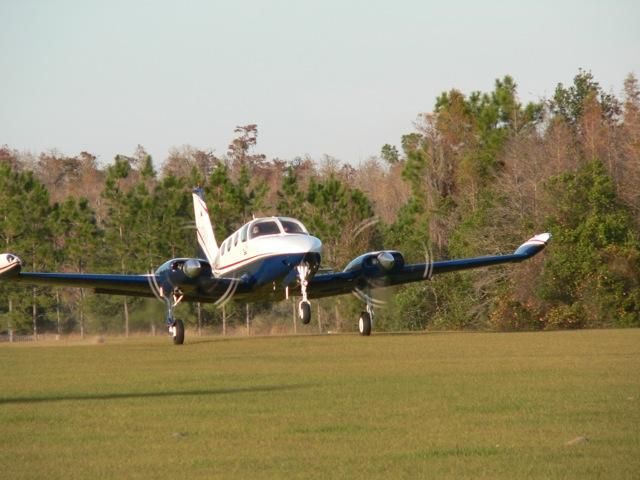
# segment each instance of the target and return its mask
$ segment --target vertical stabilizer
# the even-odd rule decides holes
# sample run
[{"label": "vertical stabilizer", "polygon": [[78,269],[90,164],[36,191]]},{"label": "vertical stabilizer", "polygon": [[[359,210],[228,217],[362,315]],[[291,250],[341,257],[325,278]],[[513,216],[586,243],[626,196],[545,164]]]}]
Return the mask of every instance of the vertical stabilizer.
[{"label": "vertical stabilizer", "polygon": [[213,266],[218,250],[218,246],[216,241],[207,206],[204,200],[203,190],[200,187],[193,190],[193,196],[195,220],[197,231],[197,238],[199,246],[209,263]]}]

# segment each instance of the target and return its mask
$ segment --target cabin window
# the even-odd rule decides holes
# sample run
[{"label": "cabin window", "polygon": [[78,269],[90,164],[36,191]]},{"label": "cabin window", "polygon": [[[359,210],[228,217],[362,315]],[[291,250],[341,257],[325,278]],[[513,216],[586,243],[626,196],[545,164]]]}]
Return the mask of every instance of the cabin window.
[{"label": "cabin window", "polygon": [[288,219],[282,219],[281,217],[280,221],[284,230],[285,234],[302,234],[306,233],[303,228],[302,225],[295,221]]},{"label": "cabin window", "polygon": [[235,247],[238,243],[239,236],[239,232],[236,232],[234,236],[233,242]]},{"label": "cabin window", "polygon": [[232,243],[232,239],[230,237],[227,241],[227,252],[229,252],[231,248]]},{"label": "cabin window", "polygon": [[254,223],[251,227],[250,234],[250,238],[254,238],[267,235],[273,235],[281,233],[280,229],[275,221],[268,220]]},{"label": "cabin window", "polygon": [[243,226],[240,233],[240,237],[242,242],[246,242],[247,238],[248,227],[249,225],[247,224]]},{"label": "cabin window", "polygon": [[221,257],[222,256],[224,256],[225,250],[225,246],[226,246],[224,242],[223,243],[220,248]]}]

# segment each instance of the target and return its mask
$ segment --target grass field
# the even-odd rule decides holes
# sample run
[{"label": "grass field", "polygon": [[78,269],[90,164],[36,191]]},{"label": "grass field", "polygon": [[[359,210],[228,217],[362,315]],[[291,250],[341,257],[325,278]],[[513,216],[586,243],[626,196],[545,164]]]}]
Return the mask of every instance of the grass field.
[{"label": "grass field", "polygon": [[168,338],[108,340],[103,344],[0,345],[0,478],[173,478],[509,478],[640,478],[640,329],[510,334],[440,333],[419,335],[327,336],[228,339],[188,337],[187,344],[175,348]]}]

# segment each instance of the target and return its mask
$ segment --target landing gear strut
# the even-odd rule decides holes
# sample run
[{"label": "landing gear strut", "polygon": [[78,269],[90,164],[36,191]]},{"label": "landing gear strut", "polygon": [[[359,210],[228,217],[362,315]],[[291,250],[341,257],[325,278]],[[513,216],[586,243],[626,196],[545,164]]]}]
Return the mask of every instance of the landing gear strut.
[{"label": "landing gear strut", "polygon": [[311,305],[308,300],[307,293],[308,279],[311,268],[310,270],[309,264],[305,262],[296,267],[298,274],[301,287],[302,300],[299,302],[298,309],[299,317],[303,324],[309,324],[311,320]]}]

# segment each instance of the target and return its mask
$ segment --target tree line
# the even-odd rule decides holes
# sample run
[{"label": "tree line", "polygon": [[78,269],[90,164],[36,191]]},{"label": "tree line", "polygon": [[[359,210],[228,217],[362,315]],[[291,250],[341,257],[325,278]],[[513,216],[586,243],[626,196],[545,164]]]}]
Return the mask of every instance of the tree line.
[{"label": "tree line", "polygon": [[[350,259],[366,251],[384,248],[401,250],[409,262],[508,252],[535,233],[551,231],[554,239],[544,254],[522,264],[441,275],[428,282],[375,292],[378,330],[466,329],[521,330],[640,326],[640,88],[634,75],[627,76],[621,97],[603,90],[590,72],[580,70],[568,86],[559,83],[552,98],[524,104],[518,99],[516,82],[509,76],[496,80],[493,91],[466,94],[455,89],[440,94],[431,112],[419,115],[413,131],[401,137],[399,145],[383,145],[379,155],[355,166],[328,156],[321,158],[269,159],[258,151],[258,125],[237,126],[225,155],[188,146],[172,149],[159,170],[141,145],[130,155],[118,155],[110,165],[99,165],[95,156],[87,152],[71,157],[49,152],[36,155],[0,147],[0,240],[3,250],[21,255],[26,270],[45,271],[128,273],[149,273],[170,257],[195,255],[195,235],[190,190],[202,185],[219,241],[254,216],[285,214],[301,219],[312,233],[324,241],[323,268],[342,269]],[[125,333],[163,328],[163,305],[155,300],[91,294],[91,290],[16,286],[0,282],[0,332]],[[291,303],[251,305],[252,331],[264,333],[306,328],[327,331],[353,331],[360,300],[345,296],[316,301],[318,325],[306,327],[295,325]],[[181,306],[178,312],[188,325],[228,332],[245,331],[245,306],[229,303],[222,310],[210,304]]]}]

